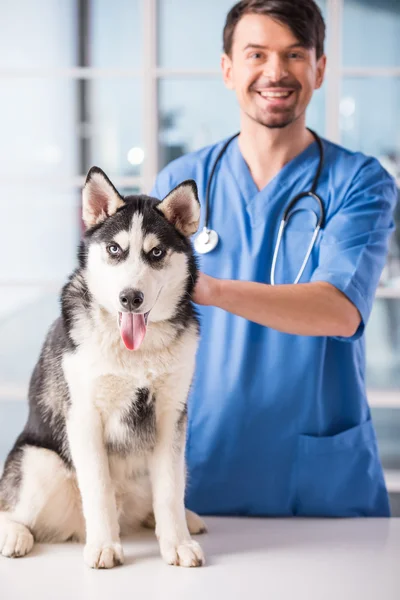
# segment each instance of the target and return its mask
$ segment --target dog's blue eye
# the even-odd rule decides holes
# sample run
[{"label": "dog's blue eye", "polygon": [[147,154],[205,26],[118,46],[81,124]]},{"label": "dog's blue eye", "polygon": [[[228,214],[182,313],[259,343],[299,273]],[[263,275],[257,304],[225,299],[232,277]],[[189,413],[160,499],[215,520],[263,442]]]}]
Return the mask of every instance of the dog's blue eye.
[{"label": "dog's blue eye", "polygon": [[110,244],[107,246],[107,250],[110,255],[115,256],[119,255],[121,251],[120,247],[117,244],[113,243],[115,244]]},{"label": "dog's blue eye", "polygon": [[162,249],[157,247],[155,248],[153,248],[152,252],[151,250],[151,255],[156,258],[160,258],[164,253]]}]

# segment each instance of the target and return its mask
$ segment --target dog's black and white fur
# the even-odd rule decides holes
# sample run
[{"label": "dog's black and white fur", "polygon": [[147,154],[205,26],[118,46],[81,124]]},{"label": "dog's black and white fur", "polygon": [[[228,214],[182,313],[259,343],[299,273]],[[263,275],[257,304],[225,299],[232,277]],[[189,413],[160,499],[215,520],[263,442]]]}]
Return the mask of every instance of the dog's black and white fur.
[{"label": "dog's black and white fur", "polygon": [[168,564],[197,567],[205,562],[201,548],[189,535],[206,529],[200,517],[184,509],[186,405],[194,369],[198,337],[198,322],[190,299],[198,272],[189,237],[197,230],[200,210],[195,182],[187,181],[178,186],[162,202],[146,196],[121,196],[103,172],[95,167],[90,170],[83,191],[83,217],[87,230],[79,251],[79,266],[63,289],[61,299],[62,315],[51,327],[31,379],[29,394],[29,418],[7,459],[0,485],[0,555],[23,556],[31,550],[34,541],[57,541],[76,540],[85,542],[84,560],[92,568],[109,568],[124,562],[120,536],[148,520],[154,522],[162,556]]}]

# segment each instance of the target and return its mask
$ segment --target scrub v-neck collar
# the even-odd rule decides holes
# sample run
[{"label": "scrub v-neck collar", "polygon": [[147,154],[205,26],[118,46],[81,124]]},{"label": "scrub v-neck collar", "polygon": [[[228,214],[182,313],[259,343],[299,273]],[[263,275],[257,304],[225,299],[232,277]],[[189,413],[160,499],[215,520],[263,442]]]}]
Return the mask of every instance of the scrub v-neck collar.
[{"label": "scrub v-neck collar", "polygon": [[[260,204],[264,204],[264,200],[269,201],[273,196],[280,197],[283,191],[289,188],[293,188],[295,184],[306,170],[310,170],[312,177],[312,181],[317,169],[319,157],[318,143],[314,141],[301,152],[282,167],[282,168],[260,191],[254,181],[249,168],[241,153],[238,142],[238,138],[235,138],[227,149],[227,162],[232,175],[236,182],[246,205],[248,209],[252,208],[258,212],[258,208]],[[317,159],[314,166],[315,159]]]}]

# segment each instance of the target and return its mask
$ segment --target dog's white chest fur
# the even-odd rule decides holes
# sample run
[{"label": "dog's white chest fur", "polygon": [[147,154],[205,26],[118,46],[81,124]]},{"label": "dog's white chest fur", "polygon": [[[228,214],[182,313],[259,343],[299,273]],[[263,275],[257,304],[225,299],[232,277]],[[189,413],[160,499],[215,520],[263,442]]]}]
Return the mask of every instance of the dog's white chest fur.
[{"label": "dog's white chest fur", "polygon": [[[73,331],[74,337],[83,339],[77,352],[64,358],[64,372],[70,389],[77,392],[81,386],[86,387],[87,381],[91,381],[92,388],[89,393],[72,393],[72,398],[90,397],[93,404],[101,416],[105,442],[111,452],[126,455],[133,452],[136,454],[151,451],[155,443],[157,432],[157,424],[164,409],[175,404],[175,398],[181,398],[180,390],[188,387],[188,381],[192,376],[198,335],[195,327],[191,327],[177,338],[175,329],[165,324],[151,324],[140,350],[135,352],[129,352],[123,346],[113,321],[105,318],[99,313],[97,321],[96,333],[86,331],[86,323],[77,324]],[[176,405],[177,412],[181,408],[178,401]]]},{"label": "dog's white chest fur", "polygon": [[124,455],[130,453],[140,454],[151,450],[155,444],[156,430],[156,402],[154,390],[148,379],[135,377],[124,377],[112,375],[105,375],[96,380],[94,395],[94,403],[102,418],[104,439],[109,451]]}]

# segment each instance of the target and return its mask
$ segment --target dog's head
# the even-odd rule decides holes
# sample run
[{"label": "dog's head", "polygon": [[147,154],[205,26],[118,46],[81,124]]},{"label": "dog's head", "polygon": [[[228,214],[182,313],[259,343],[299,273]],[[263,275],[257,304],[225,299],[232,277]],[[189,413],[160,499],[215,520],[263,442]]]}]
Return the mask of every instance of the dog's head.
[{"label": "dog's head", "polygon": [[148,323],[172,318],[181,302],[188,302],[196,280],[197,269],[189,237],[197,231],[200,214],[196,183],[192,180],[183,182],[173,190],[161,201],[142,195],[122,197],[101,169],[94,167],[89,171],[83,190],[83,219],[87,229],[80,253],[81,267],[84,268],[89,289],[96,301],[108,312],[115,315],[124,344],[130,350],[138,349],[143,340]]}]

